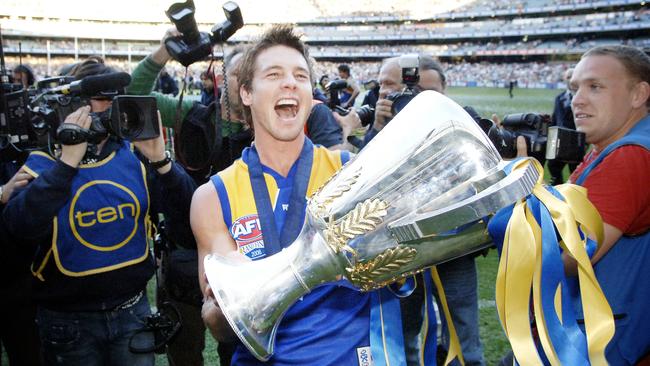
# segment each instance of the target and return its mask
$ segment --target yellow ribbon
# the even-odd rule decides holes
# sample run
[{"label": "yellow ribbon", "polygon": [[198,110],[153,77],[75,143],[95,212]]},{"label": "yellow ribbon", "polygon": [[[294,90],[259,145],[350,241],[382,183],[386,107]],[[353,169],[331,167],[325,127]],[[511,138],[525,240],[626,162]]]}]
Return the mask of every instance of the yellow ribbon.
[{"label": "yellow ribbon", "polygon": [[441,307],[444,313],[449,333],[449,338],[450,342],[447,356],[444,364],[447,365],[457,358],[461,365],[465,365],[459,340],[451,316],[448,306],[443,286],[442,284],[436,267],[431,267],[431,275],[438,292],[441,304]]},{"label": "yellow ribbon", "polygon": [[[541,276],[541,230],[526,204],[525,198],[516,203],[506,229],[501,258],[497,275],[496,296],[497,308],[500,320],[518,362],[523,365],[541,364],[532,335],[528,313],[532,288],[535,318],[542,347],[551,365],[561,365],[550,339],[542,310],[540,286]],[[541,175],[532,193],[549,211],[562,240],[560,244],[566,253],[576,259],[578,267],[578,276],[585,320],[585,326],[589,359],[592,365],[608,365],[603,351],[614,334],[614,322],[611,309],[597,281],[586,250],[586,239],[581,239],[577,229],[579,224],[583,231],[596,238],[600,247],[603,237],[602,221],[596,209],[586,198],[586,190],[581,187],[569,184],[558,186],[557,190],[562,194],[566,201],[562,201],[546,190],[542,184],[543,168],[535,159],[525,159],[516,163],[512,170],[523,168],[532,163]],[[555,309],[561,320],[561,294],[558,287],[555,298]]]}]

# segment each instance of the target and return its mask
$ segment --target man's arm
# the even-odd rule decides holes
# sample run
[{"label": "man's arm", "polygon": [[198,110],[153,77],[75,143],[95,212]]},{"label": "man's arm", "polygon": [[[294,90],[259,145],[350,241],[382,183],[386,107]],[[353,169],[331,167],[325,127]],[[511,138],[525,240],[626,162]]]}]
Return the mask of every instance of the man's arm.
[{"label": "man's arm", "polygon": [[[133,95],[150,95],[155,97],[157,102],[157,106],[161,114],[162,122],[165,127],[174,127],[175,123],[176,111],[178,103],[178,98],[162,94],[157,92],[153,92],[158,75],[163,67],[171,58],[164,45],[164,41],[169,35],[179,34],[171,31],[168,31],[157,49],[139,63],[133,71],[131,83],[127,89],[127,93]],[[191,100],[184,100],[181,107],[181,120],[183,120],[193,104]]]},{"label": "man's arm", "polygon": [[230,235],[224,221],[217,192],[213,184],[208,182],[197,189],[193,197],[190,212],[190,223],[197,243],[198,253],[199,284],[204,296],[202,311],[202,317],[206,326],[217,341],[228,341],[236,339],[235,335],[221,311],[207,282],[204,267],[204,259],[207,254],[216,253],[223,256],[232,255],[236,248],[235,242]]}]

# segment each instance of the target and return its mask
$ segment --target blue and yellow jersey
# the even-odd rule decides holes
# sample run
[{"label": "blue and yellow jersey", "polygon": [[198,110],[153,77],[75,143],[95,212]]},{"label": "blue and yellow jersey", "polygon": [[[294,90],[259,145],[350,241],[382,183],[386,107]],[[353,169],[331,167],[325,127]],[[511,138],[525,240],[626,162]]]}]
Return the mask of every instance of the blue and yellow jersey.
[{"label": "blue and yellow jersey", "polygon": [[[217,191],[221,204],[224,220],[241,253],[252,259],[263,258],[266,254],[248,170],[248,157],[251,150],[247,148],[243,152],[241,158],[228,168],[220,172],[211,179]],[[262,169],[274,212],[278,232],[282,231],[285,219],[297,164],[294,164],[286,178],[267,167],[263,166]],[[307,191],[307,197],[311,196],[325,181],[349,160],[349,153],[344,151],[340,152],[333,152],[321,146],[314,146],[314,156]]]},{"label": "blue and yellow jersey", "polygon": [[[146,179],[145,167],[132,152],[132,146],[127,142],[122,142],[122,146],[104,159],[96,163],[80,165],[71,187],[72,192],[71,197],[53,220],[53,231],[51,248],[41,263],[34,263],[33,273],[38,277],[52,256],[59,271],[67,276],[78,277],[111,271],[145,261],[148,256],[147,232],[148,228],[149,195]],[[37,178],[40,173],[49,169],[56,163],[52,157],[44,153],[34,151],[25,163],[26,172]]]},{"label": "blue and yellow jersey", "polygon": [[[232,360],[232,365],[369,365],[370,344],[369,335],[370,294],[354,290],[337,282],[318,287],[298,301],[288,310],[278,328],[274,354],[268,363],[262,363],[253,357],[243,346],[239,346]],[[224,220],[240,252],[255,260],[263,258],[267,255],[264,243],[263,230],[260,226],[249,175],[248,161],[251,148],[244,150],[241,158],[230,167],[211,178],[221,201]],[[297,164],[293,165],[287,177],[283,177],[267,167],[262,166],[279,233],[283,226]],[[313,150],[313,160],[306,196],[310,196],[350,158],[348,152],[333,152],[316,145]]]}]

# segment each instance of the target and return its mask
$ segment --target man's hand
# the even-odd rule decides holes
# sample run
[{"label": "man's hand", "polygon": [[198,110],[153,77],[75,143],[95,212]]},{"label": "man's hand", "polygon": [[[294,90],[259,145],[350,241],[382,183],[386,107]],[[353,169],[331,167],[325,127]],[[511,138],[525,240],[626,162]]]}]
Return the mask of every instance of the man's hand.
[{"label": "man's hand", "polygon": [[[523,136],[518,136],[516,140],[516,158],[527,157],[528,157],[528,152],[526,140]],[[499,127],[497,128],[503,129],[502,122],[500,118],[499,118],[497,114],[492,114],[492,121]]]},{"label": "man's hand", "polygon": [[[75,145],[62,145],[62,151],[60,159],[62,161],[66,164],[76,169],[86,153],[87,147],[87,142],[83,142]],[[90,116],[91,106],[84,106],[67,116],[64,122],[65,123],[75,124],[84,129],[89,129],[92,121]]]},{"label": "man's hand", "polygon": [[384,128],[386,125],[393,117],[392,110],[391,112],[393,102],[387,99],[379,99],[376,104],[375,111],[375,121],[372,127],[378,131]]},{"label": "man's hand", "polygon": [[207,277],[203,276],[206,284],[204,292],[203,303],[201,311],[201,316],[204,323],[211,333],[214,338],[219,342],[229,342],[237,340],[237,338],[234,332],[230,327],[217,302],[211,287],[207,281]]},{"label": "man's hand", "polygon": [[[163,127],[161,121],[160,113],[158,113],[158,121],[159,129],[160,133],[158,137],[152,139],[133,142],[134,146],[151,162],[162,161],[165,157],[165,144],[162,131]],[[157,169],[158,174],[165,174],[171,170],[171,162]]]},{"label": "man's hand", "polygon": [[346,115],[342,116],[336,112],[332,112],[334,118],[339,125],[342,129],[343,141],[345,142],[347,138],[352,132],[354,130],[361,127],[361,121],[356,111],[352,110]]},{"label": "man's hand", "polygon": [[182,34],[175,28],[169,28],[161,40],[160,45],[151,55],[152,59],[156,64],[161,65],[165,65],[167,61],[171,60],[171,56],[166,49],[165,42],[168,38],[172,37],[181,36]]},{"label": "man's hand", "polygon": [[33,177],[26,172],[22,166],[11,179],[3,186],[1,200],[0,200],[2,204],[6,204],[16,188],[20,188],[26,186]]}]

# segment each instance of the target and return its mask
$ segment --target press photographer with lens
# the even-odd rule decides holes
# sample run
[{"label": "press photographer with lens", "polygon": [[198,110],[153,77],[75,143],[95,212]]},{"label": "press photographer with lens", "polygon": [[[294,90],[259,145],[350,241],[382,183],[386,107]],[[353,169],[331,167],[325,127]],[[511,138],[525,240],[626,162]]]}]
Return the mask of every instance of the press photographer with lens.
[{"label": "press photographer with lens", "polygon": [[[410,54],[384,60],[379,75],[379,97],[376,106],[374,123],[365,135],[365,143],[369,141],[422,90],[432,90],[444,94],[446,90],[446,78],[441,66],[431,56]],[[438,270],[445,292],[451,315],[466,365],[484,365],[483,352],[479,336],[478,317],[478,292],[477,273],[474,255],[468,255],[437,265]],[[408,365],[418,365],[419,345],[418,339],[423,320],[422,315],[423,293],[417,289],[414,294],[401,300],[404,328],[406,354]],[[450,343],[449,337],[444,337],[440,346],[449,351]],[[443,330],[442,335],[448,334],[448,330]],[[447,328],[443,321],[443,327]]]},{"label": "press photographer with lens", "polygon": [[[34,297],[37,304],[37,320],[45,363],[53,365],[154,365],[153,353],[133,353],[130,348],[145,350],[153,347],[154,332],[140,332],[151,314],[145,288],[155,269],[147,239],[153,232],[152,219],[162,212],[171,223],[181,221],[183,206],[188,206],[195,184],[173,161],[165,147],[158,120],[150,136],[138,135],[132,142],[122,138],[124,132],[133,132],[131,121],[135,118],[129,110],[143,111],[135,106],[124,106],[115,97],[121,92],[111,84],[104,88],[94,83],[97,88],[94,95],[81,99],[89,104],[75,109],[58,127],[59,143],[31,153],[23,169],[35,179],[9,201],[3,213],[10,234],[31,242],[33,253]],[[92,58],[77,65],[70,73],[80,83],[71,83],[58,91],[71,95],[81,86],[89,87],[87,80],[93,76],[114,80],[114,70],[97,58]],[[111,124],[113,114],[122,115],[117,126]],[[111,116],[105,114],[110,108]]]},{"label": "press photographer with lens", "polygon": [[[132,73],[132,82],[128,89],[129,94],[150,95],[156,99],[163,125],[174,128],[173,136],[176,159],[197,184],[204,184],[211,175],[230,165],[252,141],[252,129],[245,123],[239,97],[238,71],[244,48],[235,47],[224,54],[223,62],[224,84],[219,99],[205,104],[186,99],[153,92],[157,76],[169,61],[175,60],[186,66],[198,61],[214,60],[213,47],[226,40],[244,24],[241,13],[235,2],[227,2],[223,8],[227,20],[214,26],[210,33],[199,32],[194,16],[197,10],[192,1],[173,3],[165,12],[175,27],[166,31],[159,46],[136,66]],[[169,302],[177,309],[182,319],[182,329],[165,350],[170,364],[194,366],[204,364],[202,352],[205,346],[205,329],[201,316],[202,294],[198,285],[198,270],[196,244],[189,226],[189,211],[185,218],[187,225],[175,225],[166,229],[175,231],[174,239],[161,241],[156,252],[159,259],[157,303]],[[221,341],[218,346],[219,359],[224,364],[229,363],[235,346]],[[218,88],[214,75],[221,71],[211,65],[202,75],[207,77],[212,88]],[[210,93],[213,100],[216,93]]]}]

